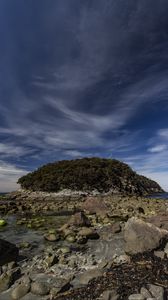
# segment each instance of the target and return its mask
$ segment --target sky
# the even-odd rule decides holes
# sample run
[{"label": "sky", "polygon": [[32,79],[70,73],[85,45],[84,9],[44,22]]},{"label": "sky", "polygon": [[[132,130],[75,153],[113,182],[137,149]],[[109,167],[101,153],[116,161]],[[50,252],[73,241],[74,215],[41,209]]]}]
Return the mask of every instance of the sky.
[{"label": "sky", "polygon": [[168,0],[162,0],[30,0],[0,0],[0,192],[10,191],[19,188],[16,184],[18,178],[46,163],[63,159],[71,159],[96,156],[118,159],[128,164],[137,172],[157,181],[168,192],[168,60]]}]

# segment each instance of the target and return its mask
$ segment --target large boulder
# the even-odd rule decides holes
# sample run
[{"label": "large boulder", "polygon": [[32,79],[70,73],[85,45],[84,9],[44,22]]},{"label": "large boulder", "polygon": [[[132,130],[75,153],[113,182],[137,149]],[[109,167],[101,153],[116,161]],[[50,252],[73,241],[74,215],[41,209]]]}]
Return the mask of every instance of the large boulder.
[{"label": "large boulder", "polygon": [[102,217],[106,216],[108,212],[108,208],[103,200],[104,199],[102,199],[95,197],[87,197],[86,201],[83,203],[82,208],[83,209],[88,213],[91,214],[97,214],[97,215]]},{"label": "large boulder", "polygon": [[151,223],[156,226],[166,230],[168,230],[168,215],[166,214],[160,214],[153,216],[149,217],[145,220],[147,220],[147,222]]},{"label": "large boulder", "polygon": [[19,251],[17,247],[13,244],[5,240],[1,239],[0,240],[0,265],[3,265],[11,261],[15,261],[18,255]]},{"label": "large boulder", "polygon": [[127,221],[127,222],[124,229],[125,251],[125,252],[132,255],[134,254],[141,253],[155,249],[159,247],[164,238],[168,237],[168,231],[166,230],[161,229],[152,224],[148,223],[145,222],[137,218],[133,217]]}]

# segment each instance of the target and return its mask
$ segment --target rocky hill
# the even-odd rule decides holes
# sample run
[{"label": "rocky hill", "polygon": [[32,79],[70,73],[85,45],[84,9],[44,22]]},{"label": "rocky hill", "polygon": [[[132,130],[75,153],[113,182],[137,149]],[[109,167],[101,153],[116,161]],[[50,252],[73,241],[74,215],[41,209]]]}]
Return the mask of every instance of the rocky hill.
[{"label": "rocky hill", "polygon": [[33,191],[58,192],[67,189],[74,191],[97,191],[100,193],[105,193],[109,192],[113,193],[134,194],[143,195],[156,192],[164,192],[156,182],[138,174],[131,169],[127,164],[114,159],[109,159],[97,158],[85,158],[73,160],[63,160],[48,164],[43,166],[31,173],[29,173],[25,176],[21,177],[18,181],[22,188],[28,190]]}]

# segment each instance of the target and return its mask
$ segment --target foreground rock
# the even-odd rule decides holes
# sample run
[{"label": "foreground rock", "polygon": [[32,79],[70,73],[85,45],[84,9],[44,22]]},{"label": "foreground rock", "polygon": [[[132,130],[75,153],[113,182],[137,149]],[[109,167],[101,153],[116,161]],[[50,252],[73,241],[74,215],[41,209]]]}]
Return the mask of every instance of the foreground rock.
[{"label": "foreground rock", "polygon": [[168,231],[164,230],[161,229],[152,224],[148,223],[145,222],[137,218],[133,217],[127,221],[124,231],[125,247],[125,252],[129,254],[134,255],[132,254],[142,253],[146,251],[150,251],[157,248],[162,244],[163,238],[167,238],[168,236]]},{"label": "foreground rock", "polygon": [[11,261],[17,260],[16,259],[18,255],[19,250],[18,249],[15,245],[9,242],[2,239],[0,239],[0,265],[3,265]]}]

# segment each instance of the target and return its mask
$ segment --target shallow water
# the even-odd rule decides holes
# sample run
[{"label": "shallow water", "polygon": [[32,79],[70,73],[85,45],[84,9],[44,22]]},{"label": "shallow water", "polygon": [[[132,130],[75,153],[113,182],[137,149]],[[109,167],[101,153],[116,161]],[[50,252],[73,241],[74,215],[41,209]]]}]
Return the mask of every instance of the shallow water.
[{"label": "shallow water", "polygon": [[46,244],[51,244],[50,242],[46,242],[44,238],[44,233],[48,231],[50,229],[56,229],[60,227],[62,225],[66,223],[70,216],[66,215],[46,216],[42,218],[45,219],[44,226],[38,229],[33,228],[29,228],[28,229],[26,225],[17,225],[16,223],[17,219],[19,219],[17,215],[3,216],[1,214],[0,218],[5,220],[7,221],[7,225],[2,227],[0,227],[0,238],[4,239],[10,242],[18,245],[23,242],[27,242],[31,244],[31,251],[28,250],[30,255],[39,253],[39,251],[43,250]]}]

